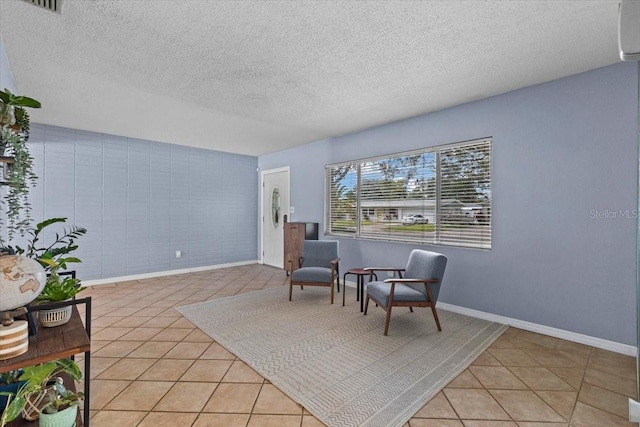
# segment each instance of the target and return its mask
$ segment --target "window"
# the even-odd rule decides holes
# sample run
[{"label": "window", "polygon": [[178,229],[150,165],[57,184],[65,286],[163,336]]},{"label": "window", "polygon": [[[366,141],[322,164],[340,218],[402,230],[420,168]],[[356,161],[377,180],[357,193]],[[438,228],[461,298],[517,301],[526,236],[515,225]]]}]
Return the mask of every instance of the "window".
[{"label": "window", "polygon": [[327,189],[325,233],[331,235],[458,246],[489,249],[491,245],[491,138],[435,147],[388,156],[372,158],[326,166],[326,181]]}]

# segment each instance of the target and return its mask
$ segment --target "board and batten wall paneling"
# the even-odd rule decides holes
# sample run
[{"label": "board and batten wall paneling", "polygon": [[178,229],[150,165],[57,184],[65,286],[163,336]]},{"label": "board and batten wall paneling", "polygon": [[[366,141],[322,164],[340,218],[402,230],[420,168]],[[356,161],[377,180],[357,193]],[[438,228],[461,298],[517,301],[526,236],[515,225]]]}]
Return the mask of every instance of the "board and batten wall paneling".
[{"label": "board and batten wall paneling", "polygon": [[[80,239],[77,255],[83,262],[75,267],[81,280],[98,279],[257,260],[258,181],[256,157],[238,155],[163,143],[44,125],[32,124],[29,145],[34,161],[34,169],[39,178],[37,185],[29,192],[34,224],[50,217],[68,217],[67,226],[74,224],[88,228],[88,234]],[[48,231],[44,236],[44,243],[52,240],[62,227]],[[24,246],[24,238],[17,237],[13,242]],[[182,252],[182,258],[174,257],[177,250]]]},{"label": "board and batten wall paneling", "polygon": [[127,275],[134,275],[148,272],[150,263],[150,228],[149,224],[150,202],[150,145],[149,141],[130,139],[128,146],[127,178],[128,182],[126,224],[127,222]]},{"label": "board and batten wall paneling", "polygon": [[150,187],[149,228],[154,231],[150,235],[150,271],[158,271],[167,270],[166,266],[170,266],[172,257],[170,245],[171,237],[171,178],[172,174],[171,163],[171,146],[167,144],[154,144],[154,148],[150,152]]},{"label": "board and batten wall paneling", "polygon": [[[103,135],[103,197],[104,205],[102,241],[102,277],[118,277],[127,275],[127,254],[128,250],[127,229],[127,199],[128,143],[127,139],[109,135]],[[48,162],[51,151],[48,147],[48,138],[45,142],[45,161]],[[45,205],[45,218],[50,216]],[[91,236],[92,240],[98,236]],[[73,145],[71,140],[69,145]]]},{"label": "board and batten wall paneling", "polygon": [[[75,223],[88,229],[92,233],[87,238],[83,238],[80,245],[83,255],[83,273],[92,277],[102,277],[102,239],[93,239],[91,235],[103,236],[104,206],[104,194],[103,185],[104,181],[102,136],[96,133],[77,131],[75,143],[75,157],[82,161],[75,161],[75,199],[81,203],[75,203]],[[44,159],[44,144],[41,144],[39,153]]]}]

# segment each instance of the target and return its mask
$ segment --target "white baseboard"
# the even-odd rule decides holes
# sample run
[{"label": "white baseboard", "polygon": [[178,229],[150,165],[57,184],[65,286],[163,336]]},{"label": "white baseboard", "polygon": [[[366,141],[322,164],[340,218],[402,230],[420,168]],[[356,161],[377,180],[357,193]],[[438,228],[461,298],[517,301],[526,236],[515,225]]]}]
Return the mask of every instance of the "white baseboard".
[{"label": "white baseboard", "polygon": [[629,398],[628,402],[629,412],[629,421],[633,423],[637,423],[640,422],[640,403],[630,398]]},{"label": "white baseboard", "polygon": [[345,280],[344,285],[352,288],[356,288],[357,284],[358,283],[350,281],[346,281]]},{"label": "white baseboard", "polygon": [[153,278],[174,275],[212,270],[233,267],[248,265],[253,264],[257,264],[258,260],[250,260],[252,261],[247,261],[214,265],[181,269],[155,272],[133,275],[91,280],[83,280],[82,285],[86,287],[107,284],[114,284],[112,283]]},{"label": "white baseboard", "polygon": [[637,353],[637,347],[607,340],[560,329],[521,320],[493,314],[450,304],[438,302],[436,307],[449,311],[474,317],[509,325],[521,329],[546,335],[578,343],[631,356],[636,357]]},{"label": "white baseboard", "polygon": [[[637,347],[607,340],[560,329],[534,323],[462,307],[442,302],[438,302],[436,307],[449,311],[473,317],[504,324],[521,329],[546,335],[578,343],[635,357],[637,356]],[[356,283],[348,281],[344,285],[355,288]]]}]

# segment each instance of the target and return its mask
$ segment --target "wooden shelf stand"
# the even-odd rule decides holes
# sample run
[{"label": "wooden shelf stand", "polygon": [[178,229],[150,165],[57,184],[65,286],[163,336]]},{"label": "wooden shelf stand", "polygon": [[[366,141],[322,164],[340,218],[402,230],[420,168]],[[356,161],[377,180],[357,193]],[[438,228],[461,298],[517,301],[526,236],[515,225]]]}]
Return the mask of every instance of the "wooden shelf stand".
[{"label": "wooden shelf stand", "polygon": [[[64,358],[73,358],[77,354],[84,353],[84,426],[89,427],[90,382],[91,324],[91,297],[87,297],[68,301],[28,307],[32,325],[36,325],[37,332],[29,338],[29,347],[26,353],[9,359],[0,361],[0,373]],[[47,309],[63,307],[73,305],[71,319],[64,325],[48,328],[38,326],[37,312],[43,309]],[[11,427],[20,426],[38,426],[38,421],[29,422],[22,419],[18,419],[7,425]],[[84,325],[77,309],[77,304],[85,304],[85,321]],[[75,427],[83,426],[82,418],[79,410]],[[64,381],[70,388],[75,390],[75,384]]]}]

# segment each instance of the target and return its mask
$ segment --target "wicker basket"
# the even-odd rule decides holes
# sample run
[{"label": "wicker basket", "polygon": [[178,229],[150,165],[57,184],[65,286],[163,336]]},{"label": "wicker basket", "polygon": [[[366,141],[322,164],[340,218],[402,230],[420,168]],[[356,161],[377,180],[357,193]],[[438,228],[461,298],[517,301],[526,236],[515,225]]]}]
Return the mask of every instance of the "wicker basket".
[{"label": "wicker basket", "polygon": [[46,310],[40,310],[38,315],[41,323],[44,327],[52,327],[59,326],[65,324],[70,320],[72,312],[72,306],[61,307],[61,308]]},{"label": "wicker basket", "polygon": [[27,398],[25,406],[22,410],[22,414],[23,418],[29,421],[34,421],[38,419],[40,414],[41,409],[49,402],[45,399],[50,391],[46,391],[38,392],[30,394]]}]

